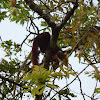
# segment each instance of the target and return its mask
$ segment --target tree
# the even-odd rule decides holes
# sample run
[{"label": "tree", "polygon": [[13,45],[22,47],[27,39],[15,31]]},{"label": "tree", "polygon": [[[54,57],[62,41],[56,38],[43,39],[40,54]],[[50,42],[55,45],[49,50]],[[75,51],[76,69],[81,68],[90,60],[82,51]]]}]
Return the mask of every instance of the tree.
[{"label": "tree", "polygon": [[[1,39],[1,45],[0,43],[1,49],[2,47],[5,52],[5,59],[3,58],[0,64],[0,99],[3,100],[7,100],[5,99],[12,100],[19,100],[19,98],[22,98],[24,92],[30,92],[35,99],[36,100],[45,100],[49,97],[49,100],[55,100],[59,97],[59,100],[63,99],[70,100],[78,96],[74,94],[69,87],[76,79],[78,79],[80,87],[80,91],[83,98],[83,100],[85,100],[86,96],[92,100],[96,99],[94,100],[100,99],[95,96],[95,95],[100,93],[100,88],[98,85],[100,80],[100,76],[98,64],[100,67],[100,25],[99,27],[100,21],[100,2],[99,0],[95,0],[93,1],[97,2],[96,7],[92,0],[87,0],[89,1],[83,0],[39,0],[0,0],[0,21],[5,20],[7,17],[10,21],[14,21],[16,24],[19,23],[24,26],[27,22],[26,30],[29,34],[26,37],[21,44],[16,43],[11,40],[3,41],[1,36],[0,41]],[[50,47],[53,51],[56,47],[57,44],[60,48],[65,50],[64,53],[67,56],[63,58],[63,60],[58,59],[60,63],[58,69],[54,70],[52,70],[52,65],[54,64],[50,62],[52,53],[51,55],[51,49],[47,49],[43,62],[43,64],[38,66],[34,66],[34,70],[33,70],[31,62],[31,50],[24,61],[19,60],[20,56],[16,56],[23,51],[22,48],[23,44],[28,40],[29,43],[28,46],[32,46],[33,38],[29,39],[29,35],[35,36],[46,31],[51,32]],[[97,83],[93,92],[92,96],[89,96],[83,92],[79,75],[83,73],[83,72],[90,77],[94,79],[96,79]],[[79,60],[79,63],[81,63],[81,58],[85,59],[84,60],[83,64],[86,64],[86,67],[80,72],[76,72],[68,61],[69,57],[74,53],[75,53],[74,57],[74,60],[77,56]],[[58,88],[61,86],[57,85],[56,86],[55,80],[57,79],[59,80],[65,78],[69,79],[71,75],[75,78],[72,81],[62,88]],[[94,68],[94,70],[90,72],[85,71],[88,67],[89,66],[90,66]],[[37,23],[33,22],[38,19],[40,21],[41,25],[36,25]],[[49,70],[45,69],[48,66]],[[56,95],[58,96],[56,99]],[[1,74],[4,73],[4,75]]]}]

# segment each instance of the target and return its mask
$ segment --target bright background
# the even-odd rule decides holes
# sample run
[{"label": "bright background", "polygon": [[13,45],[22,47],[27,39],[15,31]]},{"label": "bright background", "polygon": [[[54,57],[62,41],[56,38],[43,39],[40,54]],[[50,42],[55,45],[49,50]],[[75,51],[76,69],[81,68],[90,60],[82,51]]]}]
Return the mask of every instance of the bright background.
[{"label": "bright background", "polygon": [[[11,40],[16,42],[18,43],[22,43],[22,42],[26,36],[27,35],[29,34],[26,30],[25,24],[24,26],[19,25],[21,24],[16,24],[13,22],[11,22],[7,19],[6,19],[0,23],[0,35],[3,41],[6,40],[12,39]],[[91,97],[91,96],[93,93],[94,87],[95,89],[96,80],[92,79],[91,78],[86,76],[85,74],[84,76],[84,72],[78,77],[80,77],[82,84],[83,93],[84,93]],[[88,65],[80,64],[79,65],[79,61],[78,58],[74,58],[74,54],[72,54],[71,58],[70,56],[69,62],[72,66],[72,67],[74,70],[79,72],[87,66]],[[73,100],[83,100],[83,99],[79,90],[80,90],[79,83],[79,81],[77,80],[73,82],[69,87],[72,91],[73,92],[77,95],[77,97],[72,99]],[[59,83],[56,79],[56,84],[59,84],[61,88],[65,86],[63,85],[66,85],[66,83],[70,83],[74,78],[75,77],[70,77],[70,79],[66,79],[68,80],[64,79],[59,81]],[[33,100],[31,95],[29,94],[31,93],[25,93],[25,95],[23,95],[23,100]],[[4,59],[4,54],[3,49],[0,48],[0,59],[1,61],[3,57]],[[28,49],[25,44],[23,47],[24,51],[28,51],[27,52],[27,53],[31,51],[31,50],[30,46]],[[89,71],[93,70],[93,69],[90,65],[87,69],[87,71]],[[23,56],[20,57],[20,58],[23,62],[24,59]],[[86,97],[86,100],[90,100],[90,98]],[[23,51],[23,55],[24,55],[24,53]],[[0,42],[1,44],[1,40]],[[99,64],[98,66],[100,66]]]}]

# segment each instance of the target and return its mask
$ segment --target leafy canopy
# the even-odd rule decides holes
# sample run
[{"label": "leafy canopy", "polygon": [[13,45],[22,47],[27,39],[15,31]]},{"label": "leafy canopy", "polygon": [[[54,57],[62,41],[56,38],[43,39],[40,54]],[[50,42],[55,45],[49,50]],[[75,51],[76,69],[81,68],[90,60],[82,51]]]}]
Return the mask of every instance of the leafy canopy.
[{"label": "leafy canopy", "polygon": [[[44,100],[48,98],[48,97],[52,100],[56,100],[56,95],[58,96],[59,100],[62,98],[70,100],[70,98],[74,97],[75,99],[76,95],[70,91],[72,90],[67,86],[70,86],[77,78],[80,84],[80,89],[82,98],[85,100],[86,96],[87,96],[92,99],[96,99],[95,94],[99,94],[100,92],[100,87],[95,86],[94,92],[91,97],[87,94],[83,93],[81,83],[79,76],[81,74],[85,71],[85,73],[89,77],[96,79],[99,83],[100,79],[100,74],[98,68],[100,64],[100,2],[99,0],[0,0],[0,22],[1,22],[7,18],[8,19],[12,22],[19,23],[23,26],[25,26],[27,22],[26,31],[29,33],[23,41],[23,42],[19,44],[10,40],[4,41],[2,40],[2,36],[0,36],[0,48],[4,48],[3,49],[5,53],[5,57],[1,59],[0,66],[0,99],[3,100],[10,99],[19,100],[19,98],[22,98],[24,92],[29,92],[31,93],[33,97],[37,95],[41,95]],[[51,69],[49,70],[48,70],[44,68],[45,64],[38,66],[34,66],[34,70],[32,67],[31,60],[31,53],[27,54],[27,58],[26,55],[22,56],[26,59],[23,61],[20,60],[20,57],[24,50],[22,48],[23,44],[26,44],[26,40],[28,43],[27,47],[32,46],[32,41],[33,41],[32,37],[30,40],[29,36],[35,34],[36,36],[39,32],[40,33],[44,31],[48,31],[51,33],[52,37],[52,41],[53,45],[57,44],[59,47],[65,50],[66,59],[62,61],[58,59],[60,62],[59,67],[56,71],[52,70],[52,65],[54,64],[49,62]],[[78,58],[80,64],[82,58],[84,59],[83,63],[87,65],[86,66],[80,73],[76,72],[68,61],[69,57],[74,53],[74,59]],[[74,78],[73,80],[61,89],[60,85],[56,85],[56,80],[63,80],[63,78],[71,79],[70,78],[72,75]],[[94,69],[93,71],[87,72],[86,69],[90,64]],[[41,22],[39,23],[41,24],[37,24],[37,21]],[[94,1],[96,1],[97,4],[94,4]],[[3,73],[4,75],[1,74]]]}]

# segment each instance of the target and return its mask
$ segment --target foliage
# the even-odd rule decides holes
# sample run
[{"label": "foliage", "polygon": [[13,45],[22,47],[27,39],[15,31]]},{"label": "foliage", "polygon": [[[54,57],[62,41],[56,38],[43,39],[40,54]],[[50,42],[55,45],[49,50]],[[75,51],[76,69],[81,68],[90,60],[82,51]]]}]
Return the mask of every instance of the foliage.
[{"label": "foliage", "polygon": [[[26,29],[29,33],[26,37],[21,44],[19,44],[10,40],[3,41],[1,35],[0,38],[0,48],[2,48],[5,53],[5,57],[1,59],[0,66],[0,99],[3,100],[9,99],[10,100],[19,100],[19,98],[22,98],[24,92],[30,92],[34,98],[37,95],[44,95],[41,97],[45,100],[48,98],[53,100],[57,100],[58,97],[59,99],[60,100],[64,98],[64,99],[69,100],[76,97],[77,98],[76,94],[74,94],[69,87],[77,78],[80,84],[80,89],[82,98],[85,100],[86,96],[88,96],[91,100],[96,98],[95,95],[100,93],[100,87],[96,84],[93,95],[91,97],[84,93],[83,93],[81,85],[81,81],[79,75],[82,74],[89,65],[93,67],[95,69],[91,71],[86,71],[85,73],[87,76],[97,80],[98,84],[100,84],[100,74],[99,70],[100,62],[100,1],[96,0],[97,4],[95,5],[93,1],[95,0],[60,0],[0,0],[0,22],[6,19],[6,18],[10,20],[11,22],[20,23],[22,26],[27,24]],[[28,44],[28,46],[32,46],[30,45],[33,40],[34,39],[28,39],[30,35],[43,32],[44,31],[48,31],[51,33],[52,37],[52,41],[53,45],[57,44],[59,47],[64,49],[65,51],[64,52],[66,56],[64,60],[57,59],[60,61],[59,68],[55,70],[52,70],[52,67],[53,63],[49,61],[50,65],[48,64],[49,68],[50,67],[50,70],[44,69],[45,63],[39,66],[35,65],[33,69],[32,67],[31,60],[31,53],[27,54],[22,57],[26,59],[23,61],[21,61],[20,58],[23,51],[22,47],[26,40],[28,40],[30,44]],[[81,63],[83,58],[84,60],[83,64],[86,64],[86,67],[80,72],[79,73],[75,71],[69,62],[69,57],[74,53],[75,55],[73,56],[79,58],[79,63]],[[60,85],[56,85],[56,80],[61,81],[64,79],[70,79],[71,77],[75,77],[72,81],[61,88]],[[34,22],[38,20],[40,22],[40,26],[36,23]],[[49,57],[50,59],[50,54]],[[56,97],[57,94],[57,98]]]},{"label": "foliage", "polygon": [[[45,88],[56,89],[57,89],[60,87],[57,85],[51,83],[54,82],[55,79],[61,79],[64,77],[68,77],[69,79],[69,75],[68,74],[70,73],[71,69],[70,71],[68,70],[64,71],[64,70],[63,68],[64,73],[66,74],[63,74],[63,72],[55,72],[50,70],[46,70],[43,66],[44,65],[39,66],[35,65],[37,66],[34,66],[33,71],[31,71],[22,79],[25,81],[29,81],[30,82],[30,86],[28,85],[29,86],[24,86],[24,87],[29,89],[24,90],[24,92],[31,91],[31,93],[33,96],[34,97],[37,93],[37,95],[41,95],[44,91]],[[73,97],[74,97],[76,96],[72,93],[69,92],[71,91],[67,88],[68,89],[61,90],[59,93],[59,97],[61,95],[65,95],[66,98],[68,95],[69,95]],[[54,79],[53,81],[49,79]],[[50,91],[52,90],[48,91],[50,95]],[[74,73],[71,74],[74,75]],[[48,93],[47,96],[49,96]]]}]

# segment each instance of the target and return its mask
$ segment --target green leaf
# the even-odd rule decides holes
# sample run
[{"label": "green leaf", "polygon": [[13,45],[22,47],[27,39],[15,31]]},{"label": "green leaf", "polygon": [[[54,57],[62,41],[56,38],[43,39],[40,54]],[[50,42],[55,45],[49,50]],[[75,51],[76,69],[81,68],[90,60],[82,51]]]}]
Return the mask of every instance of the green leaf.
[{"label": "green leaf", "polygon": [[36,93],[36,94],[41,95],[43,92],[45,88],[45,86],[43,86],[43,87],[39,89]]},{"label": "green leaf", "polygon": [[35,97],[37,90],[38,92],[37,88],[34,88],[31,92],[31,93],[34,99],[34,95]]},{"label": "green leaf", "polygon": [[25,88],[31,88],[33,86],[22,86]]},{"label": "green leaf", "polygon": [[50,3],[51,8],[54,8],[54,5],[52,0]]},{"label": "green leaf", "polygon": [[22,92],[26,93],[24,92],[28,92],[32,89],[26,89]]},{"label": "green leaf", "polygon": [[41,21],[41,26],[48,26],[46,22],[45,21]]},{"label": "green leaf", "polygon": [[100,93],[100,88],[96,88],[95,91],[95,93]]},{"label": "green leaf", "polygon": [[49,87],[53,89],[57,88],[54,86],[56,85],[54,85],[47,83],[47,87]]}]

